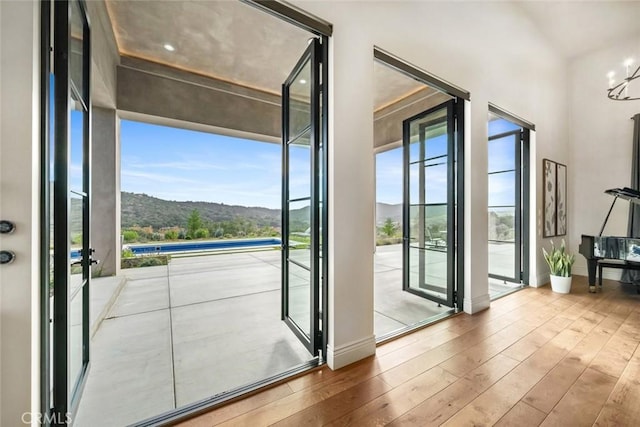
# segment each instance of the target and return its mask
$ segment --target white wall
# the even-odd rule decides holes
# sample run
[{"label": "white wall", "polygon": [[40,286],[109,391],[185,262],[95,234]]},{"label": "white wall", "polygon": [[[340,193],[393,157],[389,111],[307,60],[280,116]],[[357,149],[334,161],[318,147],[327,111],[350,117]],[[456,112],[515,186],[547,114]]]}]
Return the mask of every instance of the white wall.
[{"label": "white wall", "polygon": [[[622,62],[629,57],[635,58],[637,64],[640,60],[640,37],[617,43],[612,47],[587,54],[572,61],[570,65],[570,140],[571,144],[569,174],[569,226],[571,249],[577,252],[581,234],[597,235],[613,199],[604,193],[605,189],[630,186],[633,124],[632,116],[640,112],[640,101],[612,101],[605,96],[608,85],[607,73],[612,69],[619,77],[623,71]],[[603,234],[623,236],[627,235],[628,202],[620,200],[616,204]],[[573,270],[575,274],[587,275],[586,260],[578,254]],[[620,270],[604,269],[605,277],[619,279]]]},{"label": "white wall", "polygon": [[[39,298],[39,176],[39,98],[40,94],[39,79],[39,2],[11,2],[1,1],[0,9],[0,219],[11,220],[16,223],[16,231],[10,235],[0,235],[0,249],[11,250],[16,253],[15,263],[0,266],[0,426],[22,426],[22,414],[30,412],[36,413],[39,408],[39,321],[40,317]],[[25,420],[32,419],[27,415]]]},{"label": "white wall", "polygon": [[[566,64],[515,6],[507,3],[443,2],[317,2],[299,1],[298,6],[334,24],[330,61],[330,203],[329,207],[330,261],[329,363],[334,368],[373,352],[373,255],[370,243],[370,231],[373,227],[372,204],[374,200],[374,175],[372,147],[373,112],[373,45],[377,46],[469,91],[471,95],[468,123],[470,134],[466,155],[466,190],[465,311],[476,312],[489,306],[487,278],[487,153],[486,146],[488,101],[536,124],[537,128],[533,166],[539,170],[543,156],[565,162],[568,158]],[[533,259],[533,284],[542,283],[546,269]],[[540,215],[541,192],[536,186],[534,201]],[[540,239],[534,239],[535,253],[540,253]]]}]

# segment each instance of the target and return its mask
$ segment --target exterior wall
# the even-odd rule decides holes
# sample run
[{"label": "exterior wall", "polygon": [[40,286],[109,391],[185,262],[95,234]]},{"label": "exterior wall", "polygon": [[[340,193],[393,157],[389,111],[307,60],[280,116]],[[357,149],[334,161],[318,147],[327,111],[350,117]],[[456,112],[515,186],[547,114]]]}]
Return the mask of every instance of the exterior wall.
[{"label": "exterior wall", "polygon": [[[489,307],[487,275],[487,134],[488,102],[492,103],[536,124],[537,130],[533,144],[532,169],[539,170],[542,157],[567,161],[568,143],[566,84],[566,63],[515,5],[506,3],[446,2],[317,2],[301,1],[296,3],[303,9],[332,23],[334,28],[330,51],[330,177],[329,200],[330,267],[329,278],[330,308],[329,364],[335,368],[373,353],[373,254],[370,235],[374,225],[372,205],[374,201],[373,134],[373,45],[377,46],[469,91],[472,99],[467,108],[465,239],[465,311],[473,313]],[[532,236],[532,285],[544,283],[546,267],[540,263],[541,236],[538,226]],[[540,222],[542,195],[537,178],[531,187],[536,223]]]},{"label": "exterior wall", "polygon": [[115,110],[94,107],[92,118],[92,171],[91,218],[91,247],[97,251],[93,257],[101,262],[92,268],[94,276],[107,276],[119,274],[121,253],[120,230],[121,209],[120,174],[120,121]]},{"label": "exterior wall", "polygon": [[[629,186],[631,175],[633,121],[629,119],[640,111],[640,101],[613,101],[608,99],[605,90],[608,86],[607,73],[611,70],[616,72],[618,79],[623,72],[622,62],[629,57],[635,58],[637,67],[640,42],[640,36],[633,39],[623,40],[609,48],[590,53],[572,61],[569,69],[570,77],[569,96],[571,111],[569,118],[571,147],[568,172],[569,200],[569,239],[571,250],[577,253],[581,234],[597,235],[613,199],[603,191],[610,188]],[[618,200],[603,234],[607,235],[626,236],[629,202]],[[585,258],[577,254],[573,274],[587,275]],[[604,274],[606,278],[619,279],[621,270],[605,269]]]},{"label": "exterior wall", "polygon": [[91,26],[92,60],[92,104],[106,108],[115,108],[116,94],[116,84],[117,80],[116,69],[120,59],[110,19],[104,1],[87,1],[86,4]]},{"label": "exterior wall", "polygon": [[0,113],[0,219],[14,221],[17,229],[12,235],[0,235],[0,249],[15,251],[16,259],[12,264],[0,265],[0,425],[5,426],[23,425],[22,418],[25,413],[25,421],[35,420],[35,414],[39,411],[40,365],[39,247],[40,171],[40,59],[40,8],[38,2],[13,2],[1,1],[0,6]]}]

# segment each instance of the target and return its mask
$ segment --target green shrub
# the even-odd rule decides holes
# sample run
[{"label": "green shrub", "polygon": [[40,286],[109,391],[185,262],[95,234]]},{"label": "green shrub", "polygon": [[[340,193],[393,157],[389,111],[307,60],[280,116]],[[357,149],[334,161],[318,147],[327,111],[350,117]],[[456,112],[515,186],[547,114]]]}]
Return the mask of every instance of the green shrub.
[{"label": "green shrub", "polygon": [[209,230],[205,228],[200,228],[196,230],[194,234],[194,238],[199,239],[205,238],[209,237]]},{"label": "green shrub", "polygon": [[177,240],[179,236],[179,234],[177,230],[170,230],[166,232],[165,232],[164,236],[166,240]]},{"label": "green shrub", "polygon": [[121,258],[121,268],[125,269],[130,268],[146,267],[166,265],[170,262],[170,256],[166,255],[151,255],[147,256],[143,256],[132,258]]},{"label": "green shrub", "polygon": [[139,237],[138,233],[136,231],[130,230],[124,230],[122,234],[123,234],[124,241],[125,243],[134,242],[138,241]]}]

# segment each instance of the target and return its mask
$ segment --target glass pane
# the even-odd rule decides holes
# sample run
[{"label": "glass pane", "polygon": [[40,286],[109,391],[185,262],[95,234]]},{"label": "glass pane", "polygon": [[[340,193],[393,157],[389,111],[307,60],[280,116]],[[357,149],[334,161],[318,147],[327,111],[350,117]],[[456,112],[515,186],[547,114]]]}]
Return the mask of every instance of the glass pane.
[{"label": "glass pane", "polygon": [[84,132],[84,117],[85,113],[73,107],[80,107],[79,103],[72,100],[71,105],[71,117],[69,133],[70,137],[70,152],[69,175],[69,183],[72,190],[79,192],[86,191],[83,187],[83,166]]},{"label": "glass pane", "polygon": [[444,158],[440,158],[437,163],[428,162],[425,167],[425,200],[427,204],[447,204],[448,172],[447,157]]},{"label": "glass pane", "polygon": [[515,172],[505,172],[488,175],[488,199],[489,207],[507,206],[511,207],[515,205]]},{"label": "glass pane", "polygon": [[448,144],[447,132],[446,109],[441,109],[422,118],[412,121],[410,125],[410,144],[409,148],[410,152],[410,162],[428,159],[432,159],[447,154],[447,142]]},{"label": "glass pane", "polygon": [[83,16],[78,2],[74,0],[71,4],[71,28],[70,51],[70,73],[71,83],[76,89],[78,94],[85,100],[87,99],[87,94],[83,93],[83,65],[84,33]]},{"label": "glass pane", "polygon": [[445,300],[447,299],[447,255],[446,251],[430,249],[421,249],[409,247],[409,287],[426,293]]},{"label": "glass pane", "polygon": [[515,241],[515,208],[489,208],[489,227],[488,225],[489,233],[489,241],[511,242]]},{"label": "glass pane", "polygon": [[488,141],[488,173],[509,170],[514,170],[516,161],[515,157],[516,139],[515,135]]},{"label": "glass pane", "polygon": [[[291,144],[287,145],[289,157],[289,199],[292,200],[311,196],[311,148],[308,144],[308,139],[304,140],[298,139],[295,144]],[[306,141],[306,144],[298,144],[296,143]]]},{"label": "glass pane", "polygon": [[70,390],[73,390],[82,368],[82,363],[83,345],[82,341],[83,315],[83,293],[81,289],[73,297],[70,303],[69,332],[69,372]]},{"label": "glass pane", "polygon": [[310,336],[310,309],[311,275],[310,271],[300,267],[292,263],[288,263],[288,298],[289,318],[296,323],[305,335]]},{"label": "glass pane", "polygon": [[425,203],[424,194],[424,186],[420,184],[423,177],[420,172],[424,172],[424,163],[420,162],[419,163],[409,164],[409,196],[411,205],[423,204]]},{"label": "glass pane", "polygon": [[523,129],[521,127],[509,121],[490,113],[489,115],[488,130],[488,137],[511,131]]},{"label": "glass pane", "polygon": [[515,243],[489,241],[488,262],[489,274],[496,275],[508,278],[513,278],[515,273]]},{"label": "glass pane", "polygon": [[438,205],[416,206],[410,206],[410,245],[415,247],[432,249],[445,252],[447,248],[447,204],[436,204]]},{"label": "glass pane", "polygon": [[515,208],[489,208],[488,230],[489,228],[488,261],[489,274],[494,275],[511,278],[516,274],[515,269],[516,250],[515,241]]},{"label": "glass pane", "polygon": [[[71,252],[71,263],[78,261],[82,258],[82,254],[80,252],[83,248],[83,236],[84,232],[83,227],[83,198],[77,194],[71,193],[70,198],[69,227],[69,233]],[[74,276],[79,275],[81,281],[82,277],[82,269],[72,269],[71,278],[72,289],[76,280]]]},{"label": "glass pane", "polygon": [[436,161],[422,162],[411,164],[409,168],[410,192],[410,202],[412,205],[423,204],[447,204],[448,172],[447,157],[440,158]]},{"label": "glass pane", "polygon": [[311,65],[309,60],[307,62],[294,79],[289,88],[289,133],[288,138],[290,140],[302,132],[306,128],[310,126],[311,122]]},{"label": "glass pane", "polygon": [[289,203],[289,258],[311,269],[311,237],[310,200],[304,200],[301,201]]}]

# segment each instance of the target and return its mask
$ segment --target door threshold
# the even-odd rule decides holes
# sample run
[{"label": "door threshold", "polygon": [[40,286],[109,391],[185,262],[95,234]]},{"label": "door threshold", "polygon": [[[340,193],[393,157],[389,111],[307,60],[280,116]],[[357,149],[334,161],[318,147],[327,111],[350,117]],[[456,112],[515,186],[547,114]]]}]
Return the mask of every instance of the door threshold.
[{"label": "door threshold", "polygon": [[321,366],[319,358],[315,358],[288,370],[272,376],[213,396],[166,412],[157,416],[132,424],[131,427],[169,426],[203,414],[234,401],[239,400],[266,389],[285,382]]},{"label": "door threshold", "polygon": [[400,329],[388,333],[376,338],[376,346],[384,344],[422,329],[461,313],[455,308],[451,308],[451,309],[437,315],[428,318],[422,321],[412,324]]}]

